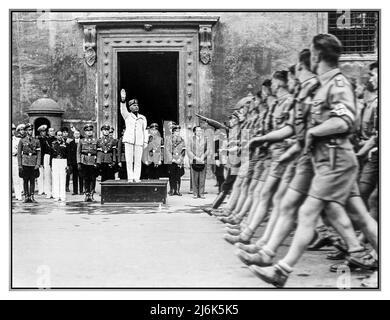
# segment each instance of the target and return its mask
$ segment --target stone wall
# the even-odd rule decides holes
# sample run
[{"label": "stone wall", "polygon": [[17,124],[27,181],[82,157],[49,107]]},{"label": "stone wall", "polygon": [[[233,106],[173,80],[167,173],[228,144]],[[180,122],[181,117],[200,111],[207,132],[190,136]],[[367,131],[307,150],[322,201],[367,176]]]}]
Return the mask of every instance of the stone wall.
[{"label": "stone wall", "polygon": [[[290,12],[281,13],[267,12],[259,13],[213,12],[209,14],[220,16],[220,21],[213,27],[213,52],[211,65],[199,65],[200,91],[200,112],[219,120],[225,120],[231,108],[237,101],[248,93],[248,84],[253,85],[253,94],[258,90],[262,81],[270,77],[272,72],[278,69],[286,68],[296,61],[298,52],[309,46],[312,36],[318,32],[317,27],[318,17],[317,13],[303,12],[304,13]],[[92,13],[44,13],[40,12],[26,13],[13,13],[12,20],[12,117],[14,122],[27,121],[26,109],[37,99],[42,97],[42,86],[49,87],[49,96],[58,102],[64,112],[64,123],[75,122],[96,120],[96,72],[96,63],[92,68],[86,65],[83,55],[83,30],[77,23],[76,18],[89,15]]]}]

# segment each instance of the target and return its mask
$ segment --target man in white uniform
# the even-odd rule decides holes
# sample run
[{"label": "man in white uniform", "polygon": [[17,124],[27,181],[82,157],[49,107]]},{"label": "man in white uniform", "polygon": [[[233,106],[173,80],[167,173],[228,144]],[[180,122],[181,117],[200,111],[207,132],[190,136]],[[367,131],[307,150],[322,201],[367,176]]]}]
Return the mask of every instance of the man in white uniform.
[{"label": "man in white uniform", "polygon": [[147,146],[148,142],[147,121],[145,117],[139,113],[138,101],[135,99],[129,100],[129,105],[130,113],[126,106],[126,93],[123,88],[121,91],[121,98],[120,107],[121,113],[125,121],[126,128],[123,137],[123,142],[125,145],[125,154],[127,171],[128,181],[131,182],[136,182],[140,181],[141,171],[141,164],[143,149]]},{"label": "man in white uniform", "polygon": [[[15,199],[18,200],[23,200],[22,196],[23,184],[23,179],[19,177],[19,172],[17,156],[18,152],[18,145],[20,140],[24,135],[25,125],[23,124],[19,124],[15,129],[13,124],[12,129],[12,181],[14,189],[15,195]],[[16,130],[16,132],[13,131]]]}]

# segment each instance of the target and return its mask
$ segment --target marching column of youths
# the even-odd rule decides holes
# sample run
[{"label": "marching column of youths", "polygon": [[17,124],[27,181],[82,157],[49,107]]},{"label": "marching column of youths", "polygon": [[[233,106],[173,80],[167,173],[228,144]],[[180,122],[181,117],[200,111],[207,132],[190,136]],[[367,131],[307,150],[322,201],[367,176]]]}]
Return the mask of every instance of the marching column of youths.
[{"label": "marching column of youths", "polygon": [[[310,48],[300,51],[295,64],[286,70],[276,70],[271,79],[264,81],[258,94],[252,97],[249,104],[246,97],[237,103],[236,111],[232,114],[228,131],[228,154],[241,156],[229,162],[228,186],[223,187],[211,207],[202,209],[208,214],[214,216],[227,226],[224,240],[236,247],[237,256],[257,277],[277,287],[284,287],[289,277],[305,250],[319,250],[325,247],[334,247],[334,251],[327,254],[326,259],[340,261],[330,267],[330,271],[365,269],[373,272],[361,285],[366,286],[375,286],[377,282],[378,256],[378,185],[379,177],[378,134],[379,124],[378,101],[378,62],[370,63],[368,81],[365,85],[354,79],[348,79],[338,67],[342,46],[338,38],[329,34],[319,34],[313,38]],[[292,237],[289,249],[285,256],[276,258],[279,249],[288,237]],[[219,208],[229,192],[230,196],[225,208]]]},{"label": "marching column of youths", "polygon": [[[237,248],[237,256],[259,279],[283,288],[305,250],[319,250],[325,247],[335,247],[325,258],[340,261],[330,267],[334,273],[342,268],[373,270],[373,274],[362,285],[370,286],[377,281],[378,257],[378,202],[379,160],[378,139],[379,123],[378,100],[378,62],[370,63],[367,83],[346,77],[338,67],[342,46],[338,38],[327,33],[314,36],[310,47],[299,52],[295,63],[286,70],[276,70],[271,78],[263,81],[259,92],[239,100],[225,124],[197,114],[202,124],[193,128],[193,136],[185,140],[181,135],[181,127],[172,121],[167,124],[161,137],[158,124],[146,125],[146,118],[138,113],[138,100],[130,99],[127,110],[125,91],[121,91],[121,113],[128,125],[134,126],[134,130],[126,134],[125,128],[118,140],[113,138],[113,128],[103,124],[101,138],[95,139],[91,123],[84,126],[84,137],[72,126],[73,140],[69,137],[67,128],[57,131],[44,125],[38,128],[40,134],[37,139],[32,136],[33,128],[31,124],[13,126],[12,158],[15,199],[21,200],[24,193],[24,202],[34,202],[35,179],[38,178],[38,193],[64,201],[69,184],[69,176],[73,175],[73,194],[85,193],[85,201],[93,201],[97,175],[103,181],[116,178],[138,181],[140,177],[140,158],[143,162],[145,178],[156,179],[160,177],[160,167],[165,165],[169,176],[169,195],[181,196],[181,178],[184,174],[185,158],[189,159],[193,198],[204,198],[207,165],[212,163],[217,180],[218,194],[211,206],[201,208],[208,214],[215,217],[227,226],[224,239]],[[293,236],[286,256],[276,258],[279,249],[289,236]],[[214,133],[213,139],[206,139],[202,125],[209,125]]]}]

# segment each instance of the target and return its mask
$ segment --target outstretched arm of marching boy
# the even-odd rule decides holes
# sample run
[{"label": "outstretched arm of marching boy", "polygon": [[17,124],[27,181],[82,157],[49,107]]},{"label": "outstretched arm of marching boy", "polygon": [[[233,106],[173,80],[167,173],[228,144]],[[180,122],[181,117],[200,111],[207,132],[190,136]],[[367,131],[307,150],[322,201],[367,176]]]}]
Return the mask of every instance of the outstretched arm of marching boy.
[{"label": "outstretched arm of marching boy", "polygon": [[257,147],[266,142],[276,142],[281,141],[294,135],[294,130],[292,126],[291,125],[287,125],[282,128],[278,130],[272,131],[265,135],[253,138],[250,142],[250,148],[252,148]]},{"label": "outstretched arm of marching boy", "polygon": [[126,93],[124,89],[122,89],[120,93],[121,97],[120,107],[120,111],[123,118],[126,119],[130,114],[128,110],[127,111],[126,100]]}]

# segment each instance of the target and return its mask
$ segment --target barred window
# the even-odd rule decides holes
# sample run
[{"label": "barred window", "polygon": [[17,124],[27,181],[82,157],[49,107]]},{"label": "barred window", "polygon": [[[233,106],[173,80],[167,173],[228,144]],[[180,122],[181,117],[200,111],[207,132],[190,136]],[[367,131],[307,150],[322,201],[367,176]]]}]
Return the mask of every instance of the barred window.
[{"label": "barred window", "polygon": [[343,54],[361,54],[374,53],[376,52],[378,23],[378,12],[374,11],[330,11],[328,14],[328,32],[338,37],[343,45]]}]

